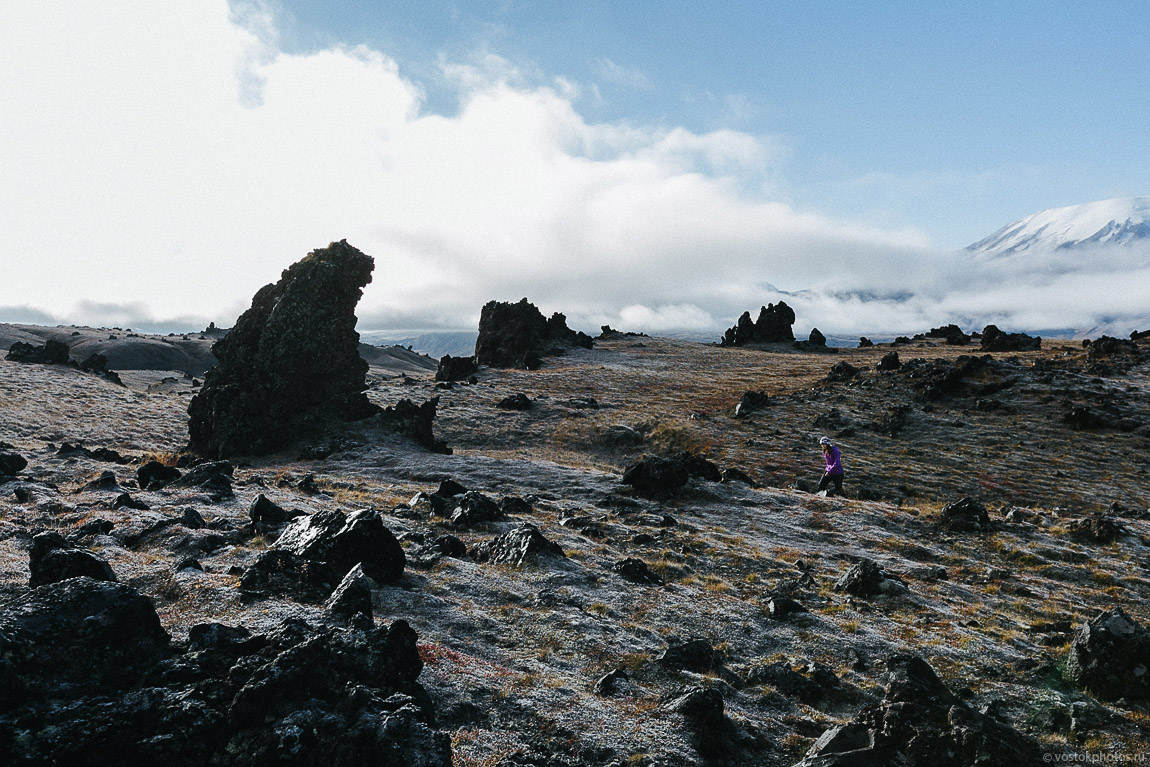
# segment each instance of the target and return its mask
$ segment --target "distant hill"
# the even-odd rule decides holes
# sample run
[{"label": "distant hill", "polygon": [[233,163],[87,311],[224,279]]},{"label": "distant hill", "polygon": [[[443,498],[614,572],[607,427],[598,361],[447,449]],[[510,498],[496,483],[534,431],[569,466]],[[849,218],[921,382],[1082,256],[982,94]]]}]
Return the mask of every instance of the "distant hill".
[{"label": "distant hill", "polygon": [[967,247],[966,250],[992,258],[1028,251],[1051,251],[1073,249],[1099,245],[1117,245],[1144,242],[1150,247],[1150,196],[1113,199],[1041,211],[1008,224],[993,234]]},{"label": "distant hill", "polygon": [[[111,370],[147,370],[178,371],[194,376],[201,376],[217,363],[210,346],[227,332],[215,329],[184,334],[156,335],[138,334],[126,329],[71,326],[51,326],[0,324],[0,357],[17,341],[39,346],[50,340],[61,341],[69,347],[71,357],[79,363],[94,353],[106,355]],[[377,346],[360,343],[360,354],[372,368],[391,374],[418,374],[436,370],[437,361],[425,355],[397,346]]]},{"label": "distant hill", "polygon": [[456,357],[464,357],[473,355],[478,334],[477,330],[469,331],[445,331],[411,332],[382,330],[374,331],[361,331],[360,335],[363,342],[379,345],[394,345],[411,348],[411,350],[438,359],[445,355]]}]

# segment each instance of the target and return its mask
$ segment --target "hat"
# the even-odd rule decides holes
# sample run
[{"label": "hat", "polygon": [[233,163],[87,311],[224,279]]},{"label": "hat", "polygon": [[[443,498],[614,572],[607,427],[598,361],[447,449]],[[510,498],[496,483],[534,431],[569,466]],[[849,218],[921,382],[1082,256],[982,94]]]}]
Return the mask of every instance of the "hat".
[{"label": "hat", "polygon": [[819,443],[822,445],[832,445],[831,441],[828,437],[824,436],[820,438]]}]

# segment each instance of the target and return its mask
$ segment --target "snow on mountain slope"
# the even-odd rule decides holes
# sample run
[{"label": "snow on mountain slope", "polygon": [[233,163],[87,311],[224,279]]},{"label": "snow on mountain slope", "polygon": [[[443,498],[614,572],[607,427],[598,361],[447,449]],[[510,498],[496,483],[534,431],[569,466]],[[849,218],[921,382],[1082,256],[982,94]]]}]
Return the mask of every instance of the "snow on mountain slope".
[{"label": "snow on mountain slope", "polygon": [[1150,197],[1119,198],[1041,211],[1013,222],[986,238],[969,246],[966,250],[989,258],[993,258],[1032,250],[1048,252],[1060,249],[1071,249],[1089,245],[1122,244],[1143,241],[1150,245]]}]

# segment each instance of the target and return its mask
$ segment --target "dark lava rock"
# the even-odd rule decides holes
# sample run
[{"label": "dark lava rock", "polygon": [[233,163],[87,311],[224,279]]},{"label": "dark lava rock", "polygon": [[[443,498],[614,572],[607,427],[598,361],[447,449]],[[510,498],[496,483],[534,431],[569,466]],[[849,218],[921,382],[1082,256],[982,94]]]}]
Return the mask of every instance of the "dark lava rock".
[{"label": "dark lava rock", "polygon": [[616,693],[621,683],[629,681],[629,676],[626,671],[620,668],[616,668],[603,676],[597,680],[593,687],[594,694],[601,696],[610,696]]},{"label": "dark lava rock", "polygon": [[556,313],[546,320],[538,309],[524,297],[519,303],[491,301],[482,307],[475,350],[475,359],[478,364],[501,368],[519,368],[536,369],[541,355],[560,353],[567,347],[593,348],[593,339],[581,332],[568,329],[564,314]]},{"label": "dark lava rock", "polygon": [[0,712],[44,699],[93,693],[106,694],[130,686],[158,661],[170,655],[168,634],[164,631],[150,600],[129,587],[119,583],[78,577],[35,588],[8,601],[0,610]]},{"label": "dark lava rock", "polygon": [[846,362],[840,362],[832,366],[825,379],[828,382],[840,382],[852,380],[862,371],[858,368]]},{"label": "dark lava rock", "polygon": [[771,664],[752,668],[747,675],[745,680],[748,685],[769,685],[788,698],[793,698],[808,705],[816,703],[823,696],[823,691],[818,684],[807,677],[793,670],[789,663],[781,662],[776,662]]},{"label": "dark lava rock", "polygon": [[747,391],[742,396],[734,411],[734,417],[741,418],[768,407],[771,403],[769,395],[763,392],[753,391]]},{"label": "dark lava rock", "polygon": [[180,478],[182,474],[179,469],[167,466],[155,460],[150,460],[137,470],[137,481],[141,490],[155,490],[160,489]]},{"label": "dark lava rock", "polygon": [[1133,339],[1129,340],[1115,338],[1103,335],[1102,337],[1092,340],[1087,340],[1083,342],[1086,347],[1088,362],[1093,363],[1111,359],[1131,357],[1136,358],[1140,356],[1141,350]]},{"label": "dark lava rock", "polygon": [[1101,410],[1089,406],[1077,405],[1071,407],[1061,419],[1072,429],[1081,430],[1113,429],[1117,427],[1117,420]]},{"label": "dark lava rock", "polygon": [[298,517],[288,524],[274,545],[275,549],[293,554],[336,575],[331,580],[339,579],[359,562],[367,576],[381,583],[394,583],[402,577],[405,564],[405,556],[401,545],[383,522],[376,510],[362,510],[346,515],[337,510],[322,510],[314,514]]},{"label": "dark lava rock", "polygon": [[1126,527],[1117,519],[1107,515],[1099,514],[1093,516],[1071,521],[1066,526],[1069,533],[1078,538],[1100,543],[1111,543],[1127,533]]},{"label": "dark lava rock", "polygon": [[1121,698],[1140,701],[1150,698],[1150,631],[1139,624],[1118,607],[1097,616],[1078,628],[1071,643],[1067,665],[1067,678],[1103,700],[1112,701]]},{"label": "dark lava rock", "polygon": [[982,337],[980,346],[983,351],[1026,351],[1037,350],[1041,348],[1041,337],[1032,337],[1024,333],[1004,333],[994,325],[987,325],[982,332]]},{"label": "dark lava rock", "polygon": [[497,403],[496,407],[500,409],[509,410],[525,411],[533,408],[534,402],[527,395],[520,393],[505,397]]},{"label": "dark lava rock", "polygon": [[452,759],[448,735],[432,730],[433,708],[427,692],[415,681],[421,669],[415,632],[402,620],[386,628],[316,629],[298,620],[287,622],[268,636],[251,636],[242,629],[212,624],[193,626],[187,653],[155,664],[137,687],[101,689],[97,697],[81,697],[75,688],[49,702],[26,701],[11,719],[0,713],[0,741],[12,763],[86,765],[237,765],[241,767],[275,764],[345,767],[362,765],[448,767]]},{"label": "dark lava rock", "polygon": [[203,517],[195,508],[189,507],[185,507],[182,511],[181,517],[178,523],[191,530],[198,530],[209,526]]},{"label": "dark lava rock", "polygon": [[686,484],[691,477],[697,477],[708,481],[719,482],[723,479],[716,465],[702,457],[684,452],[666,458],[658,456],[645,457],[625,470],[621,482],[630,485],[642,496],[654,498],[668,498]]},{"label": "dark lava rock", "polygon": [[901,365],[898,371],[899,378],[909,381],[922,400],[931,401],[967,394],[975,396],[986,396],[1002,390],[1014,384],[1014,379],[1007,375],[1003,366],[988,355],[978,357],[963,355],[953,361],[914,359]]},{"label": "dark lava rock", "polygon": [[876,366],[876,370],[883,372],[898,370],[901,366],[901,362],[897,351],[891,351],[883,356]]},{"label": "dark lava rock", "polygon": [[851,566],[834,584],[834,589],[862,598],[869,598],[882,593],[889,593],[902,591],[906,587],[898,579],[887,576],[876,563],[868,559],[862,559],[857,563]]},{"label": "dark lava rock", "polygon": [[954,532],[980,532],[989,530],[991,526],[989,514],[983,505],[970,497],[964,497],[958,501],[948,504],[940,511],[939,524],[942,528]]},{"label": "dark lava rock", "polygon": [[810,612],[798,602],[785,596],[776,596],[769,597],[767,605],[770,616],[777,620],[785,620],[794,615]]},{"label": "dark lava rock", "polygon": [[230,332],[211,347],[218,364],[207,372],[203,386],[189,404],[189,448],[212,458],[270,453],[336,420],[359,420],[379,411],[365,396],[367,364],[360,356],[355,310],[364,286],[370,283],[374,260],[342,241],[316,250],[284,271],[279,282],[257,291],[250,308],[241,315]]},{"label": "dark lava rock", "polygon": [[82,457],[97,461],[126,465],[132,461],[128,458],[122,455],[117,451],[107,448],[88,449],[79,444],[73,444],[64,442],[54,455],[61,458],[74,457]]},{"label": "dark lava rock", "polygon": [[703,673],[720,670],[723,666],[722,656],[705,639],[696,639],[676,644],[669,644],[655,660],[659,664],[669,669],[691,671],[697,673]]},{"label": "dark lava rock", "polygon": [[[695,686],[677,692],[663,705],[664,709],[681,715],[684,719],[685,728],[690,735],[692,743],[706,764],[743,764],[750,754],[736,750],[740,745],[737,731],[725,714],[725,703],[722,695],[718,689]],[[752,745],[751,752],[760,750]]]},{"label": "dark lava rock", "polygon": [[860,337],[859,341],[858,348],[870,348],[874,346],[874,343],[869,339],[865,337]]},{"label": "dark lava rock", "polygon": [[19,342],[12,344],[6,356],[7,361],[36,364],[68,364],[70,360],[68,345],[58,340],[49,340],[42,346],[35,346],[29,343]]},{"label": "dark lava rock", "polygon": [[227,461],[212,461],[202,463],[194,467],[166,486],[173,488],[184,488],[197,490],[205,493],[217,501],[233,497],[232,484],[234,469],[233,465]]},{"label": "dark lava rock", "polygon": [[122,493],[113,501],[113,508],[127,508],[135,510],[147,510],[150,508],[148,504],[138,499],[134,498],[128,493]]},{"label": "dark lava rock", "polygon": [[4,452],[0,452],[0,477],[13,476],[27,467],[27,460],[21,455],[17,453]]},{"label": "dark lava rock", "polygon": [[29,566],[31,574],[29,584],[33,588],[66,580],[70,578],[85,576],[94,580],[114,582],[117,580],[109,564],[95,553],[70,546],[57,532],[43,532],[34,536],[30,553]]},{"label": "dark lava rock", "polygon": [[497,536],[492,540],[478,544],[475,548],[474,554],[476,561],[487,561],[493,564],[509,564],[520,567],[528,558],[547,557],[566,557],[561,547],[548,539],[533,525],[525,523],[517,528],[504,534]]},{"label": "dark lava rock", "polygon": [[820,332],[817,328],[813,328],[810,333],[806,342],[809,347],[826,347],[826,338],[824,334]]},{"label": "dark lava rock", "polygon": [[324,605],[327,612],[338,620],[346,622],[361,614],[370,619],[373,613],[372,604],[371,584],[361,565],[357,564],[345,576],[332,593]]},{"label": "dark lava rock", "polygon": [[276,527],[283,524],[296,517],[300,516],[300,512],[289,512],[268,499],[263,493],[257,495],[249,506],[248,515],[251,521],[258,526],[265,527]]},{"label": "dark lava rock", "polygon": [[719,345],[726,347],[731,346],[741,346],[752,343],[794,342],[792,327],[795,321],[795,312],[784,301],[777,304],[771,304],[761,308],[758,318],[752,322],[749,312],[745,312],[739,318],[735,326],[726,330]]},{"label": "dark lava rock", "polygon": [[475,356],[463,357],[454,357],[446,355],[440,359],[434,378],[435,381],[446,382],[464,381],[468,380],[477,373],[478,367]]},{"label": "dark lava rock", "polygon": [[442,480],[434,494],[443,498],[448,498],[468,492],[467,488],[456,480],[448,478]]},{"label": "dark lava rock", "polygon": [[644,561],[636,558],[627,558],[612,565],[611,570],[630,581],[646,585],[664,585],[664,580],[650,570]]},{"label": "dark lava rock", "polygon": [[506,516],[500,506],[493,500],[478,491],[468,491],[448,504],[448,508],[454,507],[449,516],[451,523],[457,527],[465,528],[502,519]]},{"label": "dark lava rock", "polygon": [[973,767],[977,765],[1010,765],[1041,764],[1043,752],[1038,741],[991,717],[981,714],[948,689],[925,661],[913,656],[894,656],[887,663],[890,674],[883,701],[862,710],[851,723],[830,728],[815,743],[796,767],[857,767],[861,765],[930,765],[940,767]]},{"label": "dark lava rock", "polygon": [[105,470],[95,479],[88,482],[84,485],[84,490],[121,490],[118,484],[118,480],[114,472],[110,470]]},{"label": "dark lava rock", "polygon": [[395,404],[384,409],[379,417],[382,422],[397,433],[406,436],[433,453],[449,455],[453,452],[443,441],[434,436],[432,426],[439,400],[438,396],[433,398],[417,406],[411,400],[403,399]]},{"label": "dark lava rock", "polygon": [[971,337],[963,332],[957,325],[951,324],[932,329],[924,335],[929,338],[938,338],[945,339],[947,345],[969,345],[971,341]]},{"label": "dark lava rock", "polygon": [[239,586],[241,597],[246,600],[254,600],[273,596],[286,595],[298,601],[308,603],[320,603],[329,597],[339,576],[333,576],[334,568],[329,567],[326,562],[310,561],[288,551],[272,549],[262,553],[243,573]]},{"label": "dark lava rock", "polygon": [[455,558],[461,558],[465,556],[467,552],[466,546],[462,540],[455,536],[450,534],[437,537],[431,545],[436,549],[444,556]]}]

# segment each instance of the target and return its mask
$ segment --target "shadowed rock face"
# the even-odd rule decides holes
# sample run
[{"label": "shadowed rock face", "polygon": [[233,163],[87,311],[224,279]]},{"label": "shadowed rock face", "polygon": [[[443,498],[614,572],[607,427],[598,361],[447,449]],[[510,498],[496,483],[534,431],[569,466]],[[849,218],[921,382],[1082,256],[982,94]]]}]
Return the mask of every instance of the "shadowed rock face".
[{"label": "shadowed rock face", "polygon": [[354,309],[371,277],[374,259],[342,241],[315,251],[283,272],[280,282],[262,288],[228,335],[211,348],[219,363],[206,376],[203,389],[189,402],[190,449],[210,457],[267,454],[318,428],[328,419],[359,420],[378,412],[365,395],[367,364],[359,355]]},{"label": "shadowed rock face", "polygon": [[523,298],[518,304],[490,301],[481,310],[475,358],[477,364],[500,368],[523,367],[534,369],[539,366],[539,356],[560,353],[567,347],[593,348],[593,340],[586,334],[569,329],[564,314],[556,313],[546,320],[538,308]]}]

